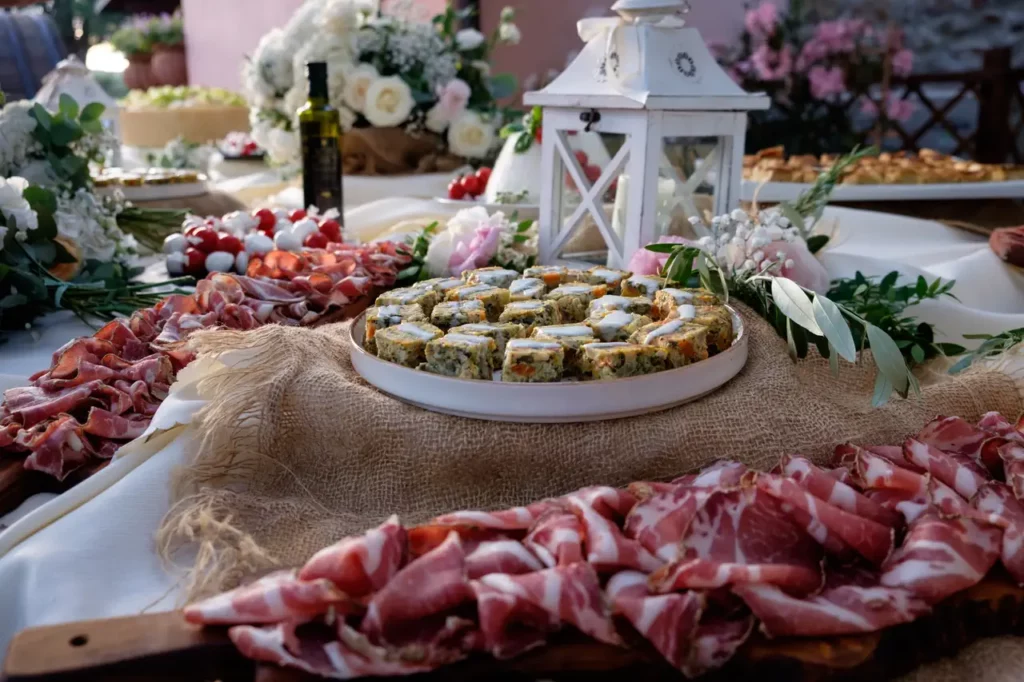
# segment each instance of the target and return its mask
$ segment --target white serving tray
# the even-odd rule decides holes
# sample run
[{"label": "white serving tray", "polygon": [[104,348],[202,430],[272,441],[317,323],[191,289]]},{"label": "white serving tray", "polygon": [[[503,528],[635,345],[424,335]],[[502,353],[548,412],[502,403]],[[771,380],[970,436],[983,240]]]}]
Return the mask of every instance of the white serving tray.
[{"label": "white serving tray", "polygon": [[[1024,198],[1024,179],[1011,181],[958,183],[861,185],[840,184],[835,186],[830,200],[836,202],[957,200],[1008,198],[1015,199]],[[751,201],[756,195],[758,202],[792,201],[810,188],[811,184],[786,182],[768,182],[763,184],[750,180],[743,180],[741,194],[744,201]]]},{"label": "white serving tray", "polygon": [[352,362],[355,369],[370,384],[404,402],[435,412],[484,420],[529,423],[564,423],[607,420],[640,415],[662,410],[695,400],[714,391],[732,379],[745,365],[748,354],[748,339],[741,317],[730,307],[733,316],[734,342],[728,350],[706,360],[684,367],[644,376],[604,381],[545,383],[507,383],[456,379],[419,371],[381,360],[364,350],[365,312],[357,317],[351,326]]},{"label": "white serving tray", "polygon": [[98,191],[112,193],[114,189],[120,189],[126,201],[159,201],[173,199],[188,198],[205,195],[209,192],[205,176],[200,176],[200,180],[196,182],[159,185],[143,185],[137,186],[113,185],[99,189]]}]

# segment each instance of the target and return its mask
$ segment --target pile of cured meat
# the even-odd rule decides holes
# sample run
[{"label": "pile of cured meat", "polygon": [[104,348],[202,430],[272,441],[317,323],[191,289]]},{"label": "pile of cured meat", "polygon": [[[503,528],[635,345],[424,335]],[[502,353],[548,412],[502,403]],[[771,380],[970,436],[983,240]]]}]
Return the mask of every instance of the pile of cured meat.
[{"label": "pile of cured meat", "polygon": [[760,473],[728,460],[668,483],[637,482],[626,489],[596,487],[502,512],[456,512],[406,530],[395,517],[360,537],[348,538],[314,555],[301,569],[280,572],[189,607],[184,616],[193,623],[231,625],[229,636],[245,656],[335,678],[419,673],[481,653],[505,660],[545,643],[561,629],[575,629],[599,642],[621,646],[642,636],[682,674],[690,678],[726,664],[757,628],[767,637],[819,637],[872,632],[917,619],[939,602],[981,581],[999,561],[1018,582],[1024,578],[1024,419],[1015,425],[993,412],[976,425],[959,418],[938,418],[901,446],[838,446],[831,468],[823,468],[800,456],[786,456],[771,473]]},{"label": "pile of cured meat", "polygon": [[139,310],[127,319],[113,320],[93,336],[75,339],[54,353],[51,367],[32,376],[32,385],[6,390],[0,413],[0,454],[23,456],[26,469],[45,472],[61,480],[79,467],[109,459],[121,445],[143,434],[177,374],[193,358],[183,343],[193,331],[218,327],[244,331],[267,324],[314,325],[376,289],[393,286],[398,273],[410,260],[391,243],[378,243],[365,246],[332,245],[331,249],[294,253],[274,251],[249,263],[246,276],[216,273],[198,282],[194,295],[170,295],[153,308]]}]

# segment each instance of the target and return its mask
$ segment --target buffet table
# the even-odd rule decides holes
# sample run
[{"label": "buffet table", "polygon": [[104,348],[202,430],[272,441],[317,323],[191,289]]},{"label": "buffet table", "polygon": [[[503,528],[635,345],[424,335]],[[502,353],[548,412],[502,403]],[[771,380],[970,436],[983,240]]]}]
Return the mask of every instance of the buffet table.
[{"label": "buffet table", "polygon": [[[161,407],[154,422],[164,428],[180,423],[184,426],[143,446],[136,440],[106,470],[47,505],[50,496],[37,496],[0,522],[11,527],[0,532],[0,602],[0,648],[4,649],[13,634],[24,627],[174,608],[183,590],[179,573],[161,564],[154,546],[154,532],[169,509],[168,483],[174,470],[186,462],[192,439],[188,419],[202,403],[189,387],[188,369],[181,373],[176,391]],[[932,222],[854,210],[829,208],[824,217],[837,225],[836,237],[821,257],[832,277],[851,276],[857,269],[867,275],[883,275],[897,268],[910,277],[957,279],[957,301],[932,302],[916,311],[917,316],[938,326],[944,340],[960,342],[962,333],[996,333],[1024,325],[1024,275],[999,261],[982,237]],[[31,372],[46,366],[51,353],[73,336],[90,332],[74,318],[56,316],[43,320],[35,331],[16,334],[0,356],[1,389],[20,384]],[[442,218],[455,212],[451,207],[432,201],[393,198],[365,204],[346,213],[347,230],[363,239],[373,239],[398,221]],[[188,568],[195,558],[186,554],[175,559]]]}]

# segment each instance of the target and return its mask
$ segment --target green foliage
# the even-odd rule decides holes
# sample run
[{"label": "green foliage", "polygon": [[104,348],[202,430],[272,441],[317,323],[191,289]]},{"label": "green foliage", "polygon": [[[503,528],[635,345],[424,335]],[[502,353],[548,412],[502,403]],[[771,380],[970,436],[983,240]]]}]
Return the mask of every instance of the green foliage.
[{"label": "green foliage", "polygon": [[530,112],[524,115],[521,122],[512,123],[505,126],[501,129],[500,133],[501,139],[506,139],[517,133],[525,133],[518,138],[516,142],[515,149],[516,153],[523,153],[530,149],[534,143],[538,132],[542,126],[542,109],[539,107],[533,107]]},{"label": "green foliage", "polygon": [[997,335],[979,334],[965,335],[965,338],[973,340],[984,340],[977,349],[966,354],[948,370],[950,374],[958,374],[971,366],[974,362],[999,355],[1024,342],[1024,328],[1017,328]]},{"label": "green foliage", "polygon": [[80,155],[76,144],[88,135],[101,133],[102,129],[100,118],[105,108],[101,103],[91,103],[82,110],[72,97],[61,94],[58,111],[52,113],[36,102],[29,114],[38,122],[33,134],[57,179],[73,191],[91,186],[88,163],[94,159]]},{"label": "green foliage", "polygon": [[[791,204],[783,202],[782,207],[783,212],[800,230],[806,239],[808,238],[806,221],[809,219],[812,224],[820,218],[828,202],[835,187],[845,170],[862,158],[869,156],[877,155],[878,151],[875,147],[862,148],[854,147],[852,151],[838,159],[829,169],[819,174],[812,186]],[[824,242],[820,242],[820,246],[811,253],[815,252],[824,246]],[[799,216],[799,220],[795,220],[795,216]]]},{"label": "green foliage", "polygon": [[406,244],[402,251],[411,257],[412,261],[408,266],[398,273],[397,280],[398,284],[410,284],[430,278],[425,266],[425,261],[430,242],[433,237],[438,231],[439,223],[435,221],[423,229],[411,242]]}]

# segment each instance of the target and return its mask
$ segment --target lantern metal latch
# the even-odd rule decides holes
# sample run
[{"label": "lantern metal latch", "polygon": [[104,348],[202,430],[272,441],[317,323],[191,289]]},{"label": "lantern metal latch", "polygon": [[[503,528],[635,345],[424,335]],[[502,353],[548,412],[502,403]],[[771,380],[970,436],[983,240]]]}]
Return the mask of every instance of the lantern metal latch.
[{"label": "lantern metal latch", "polygon": [[601,116],[600,112],[594,109],[580,113],[580,121],[586,123],[586,125],[583,132],[591,132],[592,126],[601,121]]}]

